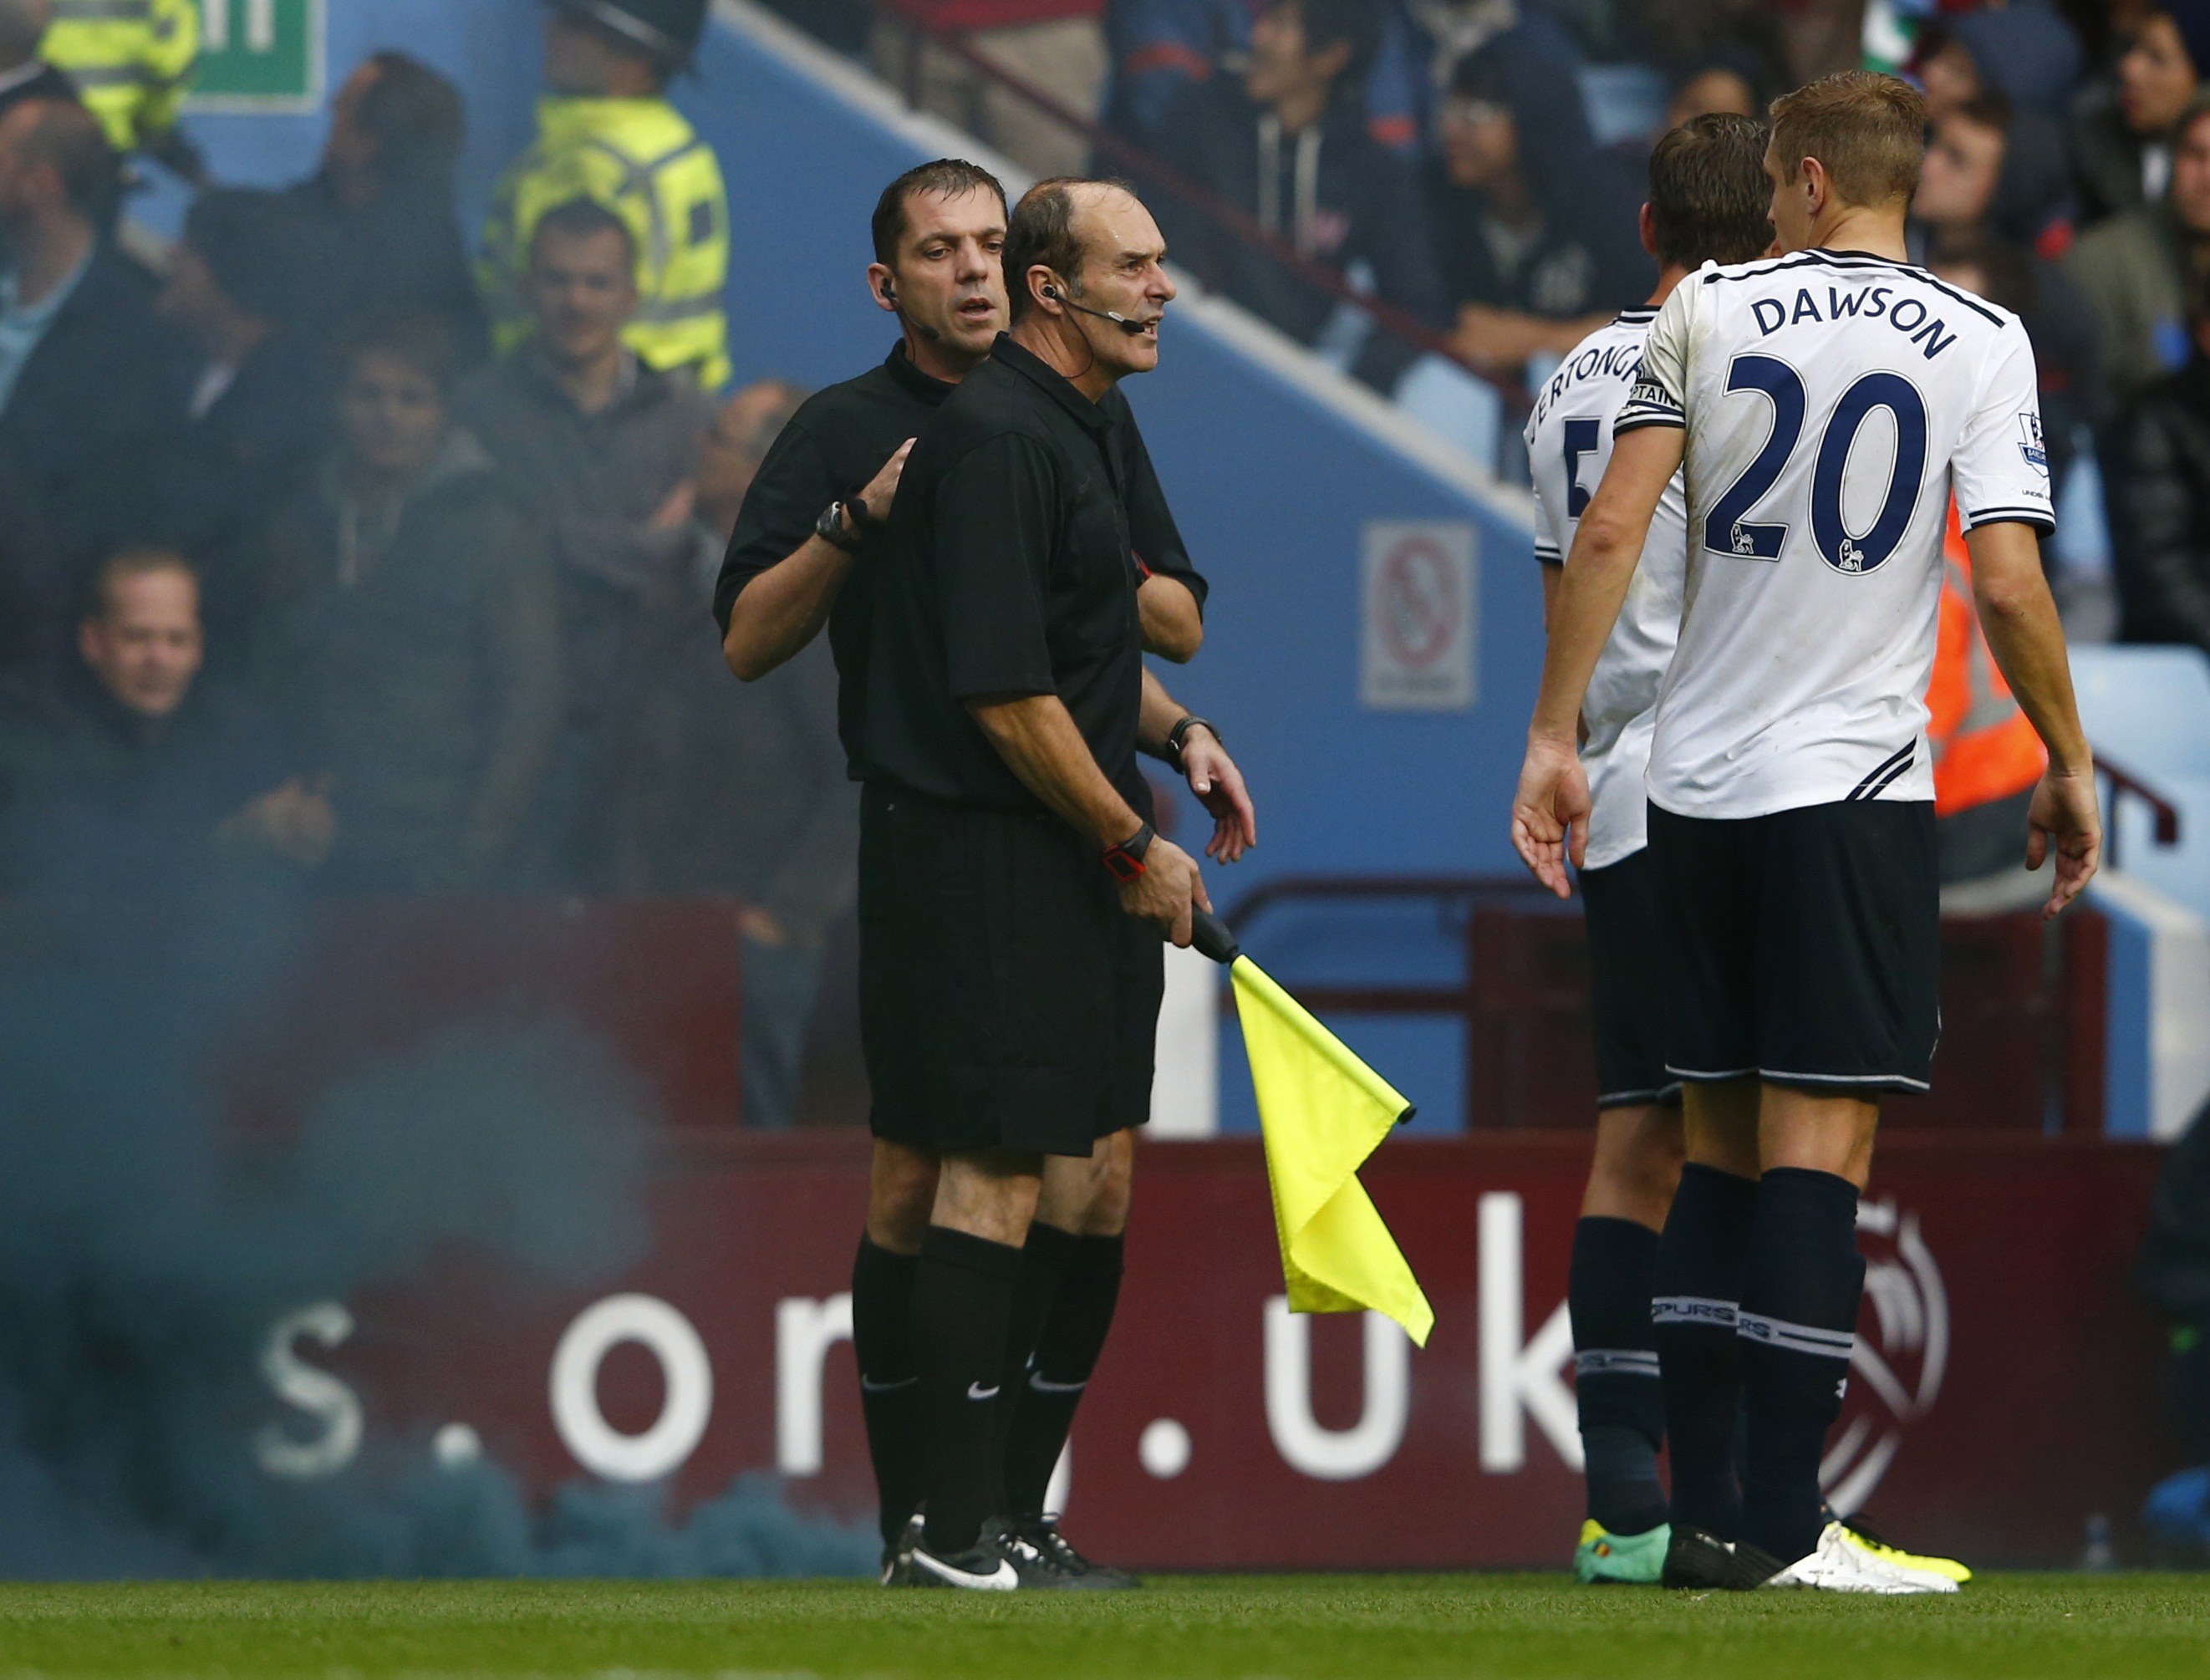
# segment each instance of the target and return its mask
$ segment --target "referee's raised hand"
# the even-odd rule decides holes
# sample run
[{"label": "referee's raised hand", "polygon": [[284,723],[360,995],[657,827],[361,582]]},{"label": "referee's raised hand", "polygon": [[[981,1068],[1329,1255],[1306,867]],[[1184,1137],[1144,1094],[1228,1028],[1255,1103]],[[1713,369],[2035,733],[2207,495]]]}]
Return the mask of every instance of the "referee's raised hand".
[{"label": "referee's raised hand", "polygon": [[1511,813],[1511,834],[1515,850],[1537,879],[1562,899],[1572,896],[1565,866],[1568,857],[1575,868],[1582,866],[1585,853],[1587,821],[1591,807],[1590,789],[1573,742],[1531,734]]},{"label": "referee's raised hand", "polygon": [[904,468],[916,440],[909,437],[885,462],[874,477],[860,493],[857,499],[864,507],[871,523],[879,524],[887,520],[902,480]]},{"label": "referee's raised hand", "polygon": [[1144,857],[1144,873],[1118,886],[1122,906],[1127,915],[1158,922],[1173,945],[1187,948],[1193,938],[1193,909],[1211,909],[1212,906],[1195,860],[1163,837],[1154,838]]}]

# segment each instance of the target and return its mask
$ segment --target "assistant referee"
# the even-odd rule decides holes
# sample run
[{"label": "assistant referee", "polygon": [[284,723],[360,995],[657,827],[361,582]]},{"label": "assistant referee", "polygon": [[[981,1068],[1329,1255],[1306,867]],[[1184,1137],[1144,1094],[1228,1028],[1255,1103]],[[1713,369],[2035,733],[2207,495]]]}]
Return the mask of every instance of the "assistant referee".
[{"label": "assistant referee", "polygon": [[[995,177],[966,160],[943,158],[905,172],[883,190],[873,213],[867,285],[874,304],[899,320],[901,336],[882,364],[807,401],[781,434],[752,486],[728,550],[715,603],[730,668],[747,681],[766,675],[806,646],[825,625],[838,668],[840,725],[854,780],[866,778],[862,736],[874,571],[909,445],[960,382],[985,361],[1009,320],[1001,260],[1009,208]],[[1028,1238],[1007,1358],[1015,1385],[999,1406],[1005,1509],[1060,1584],[1099,1585],[1121,1578],[1076,1553],[1043,1513],[1047,1486],[1115,1313],[1133,1157],[1127,1133],[1100,1139],[1093,1160],[1054,1157]],[[910,1331],[914,1283],[938,1185],[935,1151],[877,1128],[852,1290],[860,1394],[879,1496],[886,1580],[893,1573],[920,1500],[918,1397]],[[1192,565],[1132,413],[1117,389],[1102,398],[1140,583],[1136,597],[1148,652],[1180,662],[1200,646],[1205,584]],[[1235,767],[1215,736],[1144,672],[1146,736],[1180,745],[1175,767],[1219,821],[1210,853],[1230,861],[1256,837],[1248,800]],[[1147,800],[1147,786],[1130,765],[1129,798]]]},{"label": "assistant referee", "polygon": [[1023,1254],[1048,1157],[1078,1158],[1147,1116],[1164,933],[1185,946],[1205,894],[1195,861],[1154,832],[1135,758],[1139,745],[1164,758],[1177,749],[1144,705],[1144,638],[1114,417],[1102,402],[1123,377],[1156,366],[1159,323],[1174,293],[1156,222],[1130,191],[1114,184],[1060,179],[1039,184],[1013,212],[1004,252],[1013,328],[940,408],[909,459],[877,573],[864,750],[868,770],[861,855],[862,1011],[879,1133],[932,1151],[943,1164],[914,1297],[927,1533],[903,1557],[901,1576],[914,1584],[989,1589],[1019,1585],[1019,1548],[1001,1521],[991,1435]]}]

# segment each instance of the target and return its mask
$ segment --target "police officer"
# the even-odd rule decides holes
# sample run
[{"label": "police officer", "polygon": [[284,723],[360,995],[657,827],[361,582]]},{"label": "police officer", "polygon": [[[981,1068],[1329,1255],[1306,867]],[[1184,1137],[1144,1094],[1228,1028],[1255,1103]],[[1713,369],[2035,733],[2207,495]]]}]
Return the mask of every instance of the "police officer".
[{"label": "police officer", "polygon": [[[1002,1390],[1080,1383],[1052,1366],[1048,1327],[1031,1368],[1020,1350],[1031,1229],[1051,1197],[1045,1157],[1081,1163],[1147,1118],[1165,934],[1185,946],[1206,895],[1194,861],[1154,831],[1137,751],[1187,764],[1192,738],[1217,742],[1209,725],[1158,705],[1143,668],[1142,578],[1113,393],[1120,378],[1156,366],[1159,322],[1174,293],[1157,227],[1131,192],[1103,183],[1053,180],[1033,189],[1011,218],[1002,263],[1011,293],[1012,330],[941,405],[909,457],[874,577],[866,713],[860,892],[862,1019],[879,1136],[936,1156],[941,1165],[915,1283],[912,1321],[926,1529],[897,1559],[892,1577],[911,1585],[987,1590],[1059,1583],[1057,1531],[1017,1508],[1011,1476],[1000,1486],[993,1428]],[[1248,808],[1217,817],[1214,855],[1241,849]]]},{"label": "police officer", "polygon": [[196,182],[202,172],[196,153],[176,130],[181,106],[201,45],[201,21],[196,0],[49,0],[52,18],[41,47],[43,58],[68,75],[118,154],[144,152]]},{"label": "police officer", "polygon": [[[999,251],[1007,232],[1005,196],[994,176],[968,162],[942,159],[904,173],[885,190],[874,215],[869,286],[877,305],[898,317],[903,333],[882,365],[810,398],[780,434],[749,490],[716,595],[727,658],[740,677],[755,680],[794,656],[826,625],[840,674],[840,722],[854,777],[861,778],[872,597],[884,532],[910,444],[960,382],[984,362],[1008,318]],[[1023,1260],[1022,1320],[1009,1341],[1009,1363],[1023,1366],[1033,1345],[1044,1386],[1022,1384],[999,1418],[1007,1496],[1055,1582],[1114,1579],[1076,1554],[1041,1516],[1045,1489],[1116,1302],[1132,1149],[1121,1130],[1083,1157],[1053,1162]],[[888,1575],[920,1499],[919,1419],[909,1321],[918,1256],[938,1190],[938,1151],[879,1113],[867,1214],[853,1277],[854,1338],[869,1441],[880,1493]],[[1179,662],[1198,650],[1204,583],[1193,571],[1132,414],[1116,390],[1102,403],[1125,489],[1131,547],[1145,575],[1136,596],[1147,648]],[[1146,673],[1144,702],[1155,735],[1182,743],[1178,767],[1218,818],[1215,855],[1235,857],[1253,835],[1247,795],[1217,739]],[[1149,798],[1131,764],[1128,797]]]},{"label": "police officer", "polygon": [[638,249],[639,311],[624,339],[643,361],[659,371],[688,371],[707,389],[719,388],[730,375],[723,294],[728,269],[729,222],[726,190],[716,155],[664,95],[669,78],[690,62],[703,33],[707,0],[551,0],[546,31],[546,75],[550,92],[540,101],[538,138],[499,181],[485,235],[480,279],[492,312],[500,349],[511,348],[529,329],[522,288],[535,222],[547,209],[582,196],[603,202],[628,222]]}]

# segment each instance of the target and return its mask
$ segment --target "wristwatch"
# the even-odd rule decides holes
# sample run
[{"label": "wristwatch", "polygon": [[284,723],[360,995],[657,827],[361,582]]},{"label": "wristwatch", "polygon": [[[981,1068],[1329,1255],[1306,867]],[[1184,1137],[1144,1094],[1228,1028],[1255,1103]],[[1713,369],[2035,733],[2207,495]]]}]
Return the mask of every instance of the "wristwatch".
[{"label": "wristwatch", "polygon": [[840,499],[832,502],[816,522],[816,535],[846,553],[857,553],[874,523],[861,503]]},{"label": "wristwatch", "polygon": [[1168,733],[1164,744],[1164,758],[1178,773],[1183,770],[1182,752],[1187,734],[1192,728],[1201,727],[1211,734],[1217,743],[1222,743],[1219,729],[1208,720],[1197,716],[1185,714]]},{"label": "wristwatch", "polygon": [[1107,871],[1121,885],[1132,884],[1145,873],[1145,856],[1156,835],[1155,827],[1146,821],[1130,840],[1105,849],[1102,860]]}]

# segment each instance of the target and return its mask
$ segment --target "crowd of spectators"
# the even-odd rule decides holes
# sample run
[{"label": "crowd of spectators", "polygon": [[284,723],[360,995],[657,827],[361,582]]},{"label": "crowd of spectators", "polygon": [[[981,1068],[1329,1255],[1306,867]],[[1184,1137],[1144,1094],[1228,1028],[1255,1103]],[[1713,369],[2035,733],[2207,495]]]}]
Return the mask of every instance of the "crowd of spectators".
[{"label": "crowd of spectators", "polygon": [[[1507,390],[1524,390],[1594,325],[1646,296],[1655,274],[1634,228],[1647,146],[1667,128],[1706,111],[1760,112],[1778,91],[1859,62],[1911,76],[1928,96],[1929,154],[1911,234],[1915,261],[2021,314],[2037,347],[2048,450],[2067,532],[2050,554],[2076,632],[2210,645],[2210,0],[769,0],[833,44],[881,59],[885,31],[944,30],[1091,121],[1095,160],[1144,184],[1184,267],[1349,371],[1399,397],[1438,345]],[[1060,166],[1064,148],[1024,157],[1026,127],[997,126],[972,88],[956,106],[909,77],[909,88],[1035,168]],[[1069,30],[1090,30],[1103,76],[1060,74],[1022,45],[1048,22],[1064,55]],[[1385,307],[1350,307],[1343,287]]]},{"label": "crowd of spectators", "polygon": [[132,160],[38,49],[45,0],[0,0],[0,895],[127,903],[261,879],[288,891],[450,896],[713,895],[735,901],[746,988],[745,1117],[751,1125],[789,1123],[820,970],[854,897],[857,808],[834,728],[835,677],[824,648],[754,686],[729,676],[709,611],[722,553],[757,465],[803,394],[773,381],[721,396],[693,366],[657,367],[625,340],[649,309],[634,224],[588,190],[544,208],[525,231],[519,285],[480,281],[455,202],[466,113],[459,88],[410,56],[383,51],[355,68],[334,97],[326,147],[308,178],[274,190],[200,182],[174,242],[159,251],[130,217]]},{"label": "crowd of spectators", "polygon": [[[172,885],[216,869],[276,870],[328,891],[455,894],[725,894],[743,903],[751,1013],[786,1027],[746,1065],[787,1113],[803,1017],[829,934],[849,911],[855,807],[839,771],[825,651],[753,687],[728,679],[704,606],[750,474],[802,394],[772,382],[718,395],[719,339],[670,364],[640,353],[640,332],[709,332],[642,301],[639,222],[589,189],[540,207],[496,276],[472,266],[454,190],[466,118],[460,91],[426,65],[390,51],[352,68],[312,173],[277,190],[201,183],[177,241],[154,263],[128,233],[126,166],[106,124],[37,54],[44,0],[0,1],[0,893]],[[2098,470],[2120,631],[2135,639],[2210,643],[2210,0],[1947,4],[1920,0],[773,0],[778,9],[1012,147],[1037,143],[965,57],[917,63],[939,28],[1096,123],[1034,163],[1172,161],[1150,191],[1179,258],[1202,279],[1385,391],[1437,347],[1511,390],[1651,283],[1634,227],[1645,148],[1664,127],[1706,109],[1759,110],[1775,92],[1890,40],[1929,94],[1929,148],[1911,235],[1918,261],[2023,315],[2038,347],[2049,450],[2068,513],[2091,519]],[[685,215],[709,250],[727,227],[704,200]],[[1388,309],[1349,306],[1337,281]]]}]

